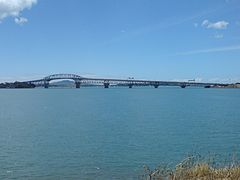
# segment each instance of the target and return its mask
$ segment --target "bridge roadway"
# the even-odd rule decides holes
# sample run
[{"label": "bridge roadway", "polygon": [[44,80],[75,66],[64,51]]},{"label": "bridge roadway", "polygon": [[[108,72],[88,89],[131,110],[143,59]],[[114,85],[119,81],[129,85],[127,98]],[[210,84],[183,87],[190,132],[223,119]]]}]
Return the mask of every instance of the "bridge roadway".
[{"label": "bridge roadway", "polygon": [[54,80],[69,79],[73,80],[75,82],[76,88],[80,88],[80,86],[85,84],[90,85],[103,85],[104,88],[110,88],[108,87],[112,85],[121,86],[129,86],[127,87],[131,88],[134,86],[154,86],[152,87],[157,88],[160,86],[178,86],[182,88],[184,88],[188,86],[203,87],[224,86],[228,85],[227,84],[213,83],[205,83],[193,82],[169,81],[161,81],[147,80],[127,79],[123,79],[103,78],[88,78],[73,74],[55,74],[42,78],[44,79],[33,80],[29,81],[25,81],[25,82],[36,85],[37,86],[43,86],[44,88],[48,88],[49,86],[50,81]]}]

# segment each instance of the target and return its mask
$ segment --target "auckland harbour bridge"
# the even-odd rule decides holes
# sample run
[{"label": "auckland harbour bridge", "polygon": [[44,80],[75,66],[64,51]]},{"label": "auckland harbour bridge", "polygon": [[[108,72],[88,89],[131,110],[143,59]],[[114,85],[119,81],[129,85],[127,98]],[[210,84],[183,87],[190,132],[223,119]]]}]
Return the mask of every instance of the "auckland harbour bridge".
[{"label": "auckland harbour bridge", "polygon": [[130,88],[134,86],[151,86],[155,88],[157,88],[160,86],[177,86],[183,88],[190,86],[201,87],[205,87],[205,88],[209,87],[220,86],[225,86],[228,84],[212,83],[201,83],[193,81],[189,81],[185,82],[181,81],[164,81],[148,80],[132,79],[134,78],[128,79],[122,79],[102,78],[92,78],[84,77],[74,74],[54,74],[37,80],[25,81],[25,83],[33,84],[37,87],[40,87],[49,88],[50,81],[57,80],[66,79],[73,80],[75,83],[75,87],[80,89],[81,85],[101,85],[105,88],[109,88],[111,86],[126,86]]}]

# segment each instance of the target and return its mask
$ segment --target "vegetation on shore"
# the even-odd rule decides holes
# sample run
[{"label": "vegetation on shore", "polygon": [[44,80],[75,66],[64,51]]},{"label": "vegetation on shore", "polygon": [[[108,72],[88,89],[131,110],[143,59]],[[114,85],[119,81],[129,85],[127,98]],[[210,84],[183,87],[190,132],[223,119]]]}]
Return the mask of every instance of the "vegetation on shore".
[{"label": "vegetation on shore", "polygon": [[16,82],[12,83],[0,83],[0,88],[35,88],[35,85],[33,84],[28,83],[24,82]]},{"label": "vegetation on shore", "polygon": [[144,175],[139,179],[152,180],[240,180],[240,165],[236,160],[232,160],[232,162],[226,165],[222,166],[216,164],[216,162],[212,161],[213,162],[208,161],[196,160],[196,157],[192,156],[187,158],[180,163],[173,169],[169,168],[166,166],[160,166],[154,170],[150,170],[150,168],[146,166],[144,168]]},{"label": "vegetation on shore", "polygon": [[213,88],[240,88],[240,83],[236,83],[234,84],[229,84],[225,86],[221,86],[217,85],[212,87]]}]

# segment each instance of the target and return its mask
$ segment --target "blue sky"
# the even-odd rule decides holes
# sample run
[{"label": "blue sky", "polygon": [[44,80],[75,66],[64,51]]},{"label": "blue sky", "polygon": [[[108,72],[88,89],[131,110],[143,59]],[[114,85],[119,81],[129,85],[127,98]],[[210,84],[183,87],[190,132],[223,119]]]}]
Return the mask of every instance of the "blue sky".
[{"label": "blue sky", "polygon": [[24,80],[37,78],[56,73],[74,73],[84,76],[111,77],[122,78],[133,77],[143,79],[174,80],[197,79],[198,81],[233,82],[240,81],[240,0],[185,0],[181,1],[165,0],[63,0],[0,0],[0,81]]}]

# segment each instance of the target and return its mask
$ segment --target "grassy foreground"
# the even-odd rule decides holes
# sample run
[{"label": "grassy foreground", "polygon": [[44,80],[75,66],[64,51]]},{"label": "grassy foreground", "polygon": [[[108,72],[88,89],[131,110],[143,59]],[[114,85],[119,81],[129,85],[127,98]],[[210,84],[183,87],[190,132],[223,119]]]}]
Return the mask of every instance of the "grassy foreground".
[{"label": "grassy foreground", "polygon": [[141,179],[150,180],[240,180],[240,165],[237,163],[230,163],[229,165],[222,167],[218,167],[208,162],[196,162],[191,156],[180,163],[173,169],[161,166],[155,169],[156,170],[150,170],[146,165],[144,168],[145,173],[142,177]]}]

